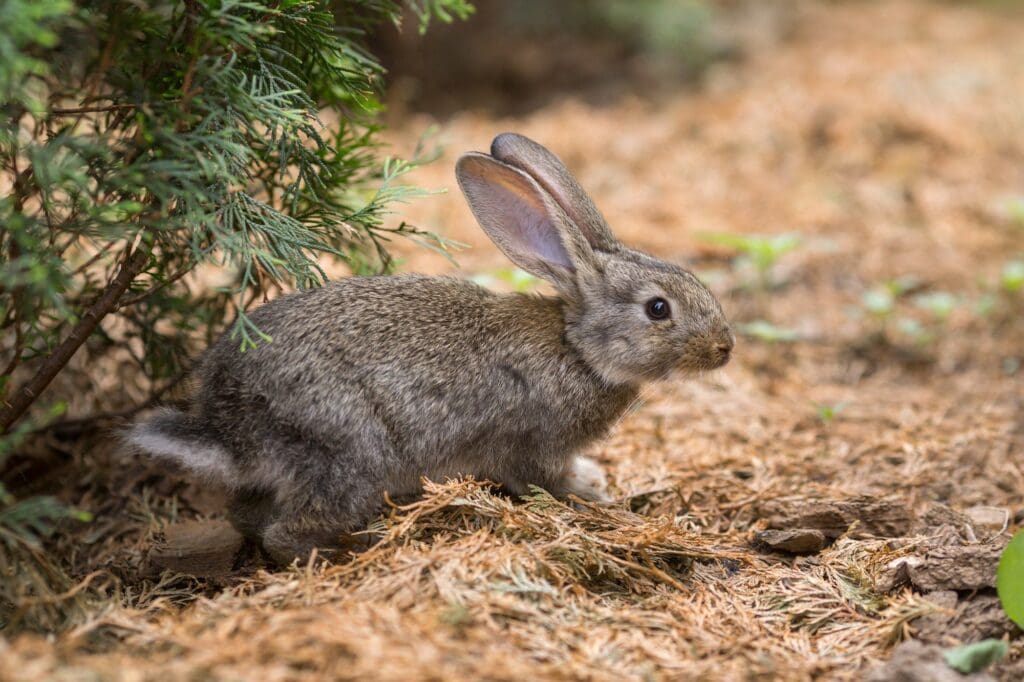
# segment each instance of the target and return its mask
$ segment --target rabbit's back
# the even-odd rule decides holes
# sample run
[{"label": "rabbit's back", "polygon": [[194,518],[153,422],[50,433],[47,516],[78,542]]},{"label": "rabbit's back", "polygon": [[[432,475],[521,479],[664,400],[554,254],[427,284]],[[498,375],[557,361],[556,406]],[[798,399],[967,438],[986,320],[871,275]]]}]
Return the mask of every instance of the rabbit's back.
[{"label": "rabbit's back", "polygon": [[548,457],[555,465],[605,430],[634,396],[634,388],[606,386],[564,341],[563,303],[558,299],[524,295],[500,296],[461,280],[406,276],[349,278],[273,301],[252,314],[252,321],[273,340],[243,354],[229,338],[210,348],[202,363],[199,409],[244,472],[261,472],[256,478],[290,479],[325,476],[324,468],[342,468],[395,494],[416,491],[421,477],[469,474],[503,480],[535,467],[535,460]]}]

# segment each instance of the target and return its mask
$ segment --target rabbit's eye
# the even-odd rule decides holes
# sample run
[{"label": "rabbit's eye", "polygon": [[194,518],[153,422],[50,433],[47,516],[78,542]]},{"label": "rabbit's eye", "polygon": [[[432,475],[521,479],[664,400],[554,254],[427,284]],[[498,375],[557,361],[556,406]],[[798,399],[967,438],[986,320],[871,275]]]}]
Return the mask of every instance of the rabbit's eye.
[{"label": "rabbit's eye", "polygon": [[664,298],[654,298],[648,301],[645,306],[645,310],[648,317],[652,320],[663,320],[670,317],[671,311],[668,303]]}]

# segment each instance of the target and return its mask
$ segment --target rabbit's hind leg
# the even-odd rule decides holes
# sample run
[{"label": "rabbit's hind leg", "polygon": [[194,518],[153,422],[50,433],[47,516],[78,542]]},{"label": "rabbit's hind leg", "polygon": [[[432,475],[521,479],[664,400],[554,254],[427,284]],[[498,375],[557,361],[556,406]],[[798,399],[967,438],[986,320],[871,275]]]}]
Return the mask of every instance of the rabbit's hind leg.
[{"label": "rabbit's hind leg", "polygon": [[345,477],[336,467],[321,470],[322,478],[316,482],[308,481],[293,487],[292,494],[284,499],[279,497],[259,531],[259,539],[265,551],[276,564],[286,565],[297,559],[305,563],[315,547],[321,557],[332,558],[347,550],[363,548],[369,543],[365,535],[353,535],[353,531],[361,531],[383,505],[384,499],[381,486],[369,484],[372,479],[364,467],[353,467]]},{"label": "rabbit's hind leg", "polygon": [[301,563],[307,562],[315,549],[320,557],[331,559],[341,552],[349,536],[345,528],[314,517],[297,517],[274,521],[263,530],[260,538],[263,549],[274,563],[281,566],[286,566],[297,560]]},{"label": "rabbit's hind leg", "polygon": [[367,549],[370,544],[370,535],[361,532],[383,502],[382,496],[379,504],[369,497],[361,499],[361,511],[354,514],[350,506],[354,500],[350,498],[344,508],[340,508],[327,499],[311,499],[307,497],[301,507],[289,506],[278,510],[274,517],[260,530],[259,539],[264,551],[275,564],[286,566],[297,559],[301,564],[307,562],[315,548],[319,557],[329,559],[341,558],[349,552]]},{"label": "rabbit's hind leg", "polygon": [[329,525],[299,518],[282,521],[282,510],[275,500],[275,493],[268,488],[246,487],[235,492],[229,503],[228,517],[233,526],[244,536],[258,542],[274,564],[287,565],[296,559],[306,561],[314,547],[328,547],[338,543],[333,533],[328,532]]},{"label": "rabbit's hind leg", "polygon": [[228,505],[228,519],[237,530],[245,537],[258,540],[262,535],[266,527],[272,523],[275,508],[273,491],[267,488],[253,487],[245,487],[234,491]]},{"label": "rabbit's hind leg", "polygon": [[275,444],[278,460],[289,464],[283,470],[287,483],[280,483],[272,507],[267,508],[266,524],[258,532],[264,549],[274,562],[287,565],[295,559],[306,562],[315,547],[319,556],[330,558],[348,550],[367,546],[366,535],[352,535],[356,531],[362,530],[384,505],[384,477],[391,451],[377,433],[364,431],[360,438],[339,438],[333,445],[326,445],[319,439],[310,439],[300,442],[279,441]]},{"label": "rabbit's hind leg", "polygon": [[269,501],[256,496],[240,507],[254,519],[250,524],[256,531],[265,551],[278,564],[289,564],[296,558],[305,561],[316,547],[321,555],[352,543],[351,533],[363,529],[383,505],[389,474],[401,465],[388,429],[378,417],[379,409],[360,394],[357,385],[343,403],[317,410],[315,419],[309,417],[310,408],[301,404],[289,412],[291,405],[280,405],[276,412],[266,414],[259,432],[252,438],[245,481],[248,486],[266,490]]}]

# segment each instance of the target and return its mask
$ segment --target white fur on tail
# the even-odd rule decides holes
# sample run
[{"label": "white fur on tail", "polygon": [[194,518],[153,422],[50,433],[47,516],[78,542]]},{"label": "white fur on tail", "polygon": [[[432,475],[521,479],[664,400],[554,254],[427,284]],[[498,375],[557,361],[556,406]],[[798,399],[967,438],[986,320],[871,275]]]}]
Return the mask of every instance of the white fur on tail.
[{"label": "white fur on tail", "polygon": [[194,439],[183,433],[184,429],[168,428],[173,423],[179,421],[183,422],[187,419],[186,415],[176,411],[166,409],[149,419],[136,424],[126,433],[126,441],[155,457],[170,460],[189,470],[200,477],[230,486],[238,474],[229,453],[217,445],[199,438]]}]

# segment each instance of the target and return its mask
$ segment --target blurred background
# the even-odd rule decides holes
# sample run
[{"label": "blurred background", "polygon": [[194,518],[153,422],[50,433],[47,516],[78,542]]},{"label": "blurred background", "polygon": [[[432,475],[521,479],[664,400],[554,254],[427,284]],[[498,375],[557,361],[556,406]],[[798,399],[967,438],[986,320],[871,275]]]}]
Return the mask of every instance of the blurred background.
[{"label": "blurred background", "polygon": [[[1020,363],[1020,348],[995,344],[992,332],[1018,320],[1024,248],[1024,109],[1019,95],[1024,77],[1024,8],[1020,3],[905,0],[874,2],[673,0],[505,3],[482,1],[470,20],[437,27],[428,33],[383,31],[375,40],[389,69],[388,136],[397,154],[409,154],[426,131],[432,131],[443,156],[411,177],[412,182],[449,193],[416,201],[400,217],[470,246],[455,257],[462,271],[505,286],[531,287],[483,237],[458,194],[451,167],[460,152],[487,149],[492,135],[511,129],[535,138],[559,154],[578,175],[624,241],[690,265],[717,290],[754,344],[754,358],[766,344],[773,355],[793,340],[838,342],[846,363],[840,371],[853,379],[884,367],[983,365],[1013,374]],[[438,271],[452,266],[432,253],[399,245],[404,269]]]}]

